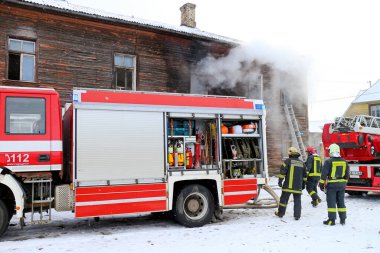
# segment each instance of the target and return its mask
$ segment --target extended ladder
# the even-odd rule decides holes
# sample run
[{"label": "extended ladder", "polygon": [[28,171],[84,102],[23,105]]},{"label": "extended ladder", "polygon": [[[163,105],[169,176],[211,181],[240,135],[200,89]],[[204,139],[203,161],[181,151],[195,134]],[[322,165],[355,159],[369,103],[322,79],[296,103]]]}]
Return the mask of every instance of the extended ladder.
[{"label": "extended ladder", "polygon": [[344,117],[339,117],[335,118],[335,121],[332,130],[338,132],[348,132],[352,131],[366,133],[375,134],[380,135],[380,117],[369,116],[363,115],[358,115],[352,118]]},{"label": "extended ladder", "polygon": [[292,104],[285,104],[284,107],[285,114],[289,127],[292,138],[292,143],[295,144],[299,151],[301,155],[303,161],[306,161],[306,154],[305,147],[303,142],[301,133],[299,129],[298,123],[296,118],[295,115]]}]

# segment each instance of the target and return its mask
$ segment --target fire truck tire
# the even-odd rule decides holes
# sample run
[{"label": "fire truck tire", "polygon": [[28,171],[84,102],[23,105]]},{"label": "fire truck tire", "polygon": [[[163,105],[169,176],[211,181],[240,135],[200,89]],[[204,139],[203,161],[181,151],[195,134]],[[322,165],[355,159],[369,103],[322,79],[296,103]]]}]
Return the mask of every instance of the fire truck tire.
[{"label": "fire truck tire", "polygon": [[209,190],[205,187],[201,185],[193,184],[185,187],[181,190],[175,202],[174,213],[174,218],[178,223],[187,227],[200,227],[208,223],[210,223],[215,209],[215,205],[213,196]]},{"label": "fire truck tire", "polygon": [[9,223],[8,213],[9,213],[7,208],[3,201],[1,199],[0,202],[0,236],[3,235],[6,230],[7,230]]}]

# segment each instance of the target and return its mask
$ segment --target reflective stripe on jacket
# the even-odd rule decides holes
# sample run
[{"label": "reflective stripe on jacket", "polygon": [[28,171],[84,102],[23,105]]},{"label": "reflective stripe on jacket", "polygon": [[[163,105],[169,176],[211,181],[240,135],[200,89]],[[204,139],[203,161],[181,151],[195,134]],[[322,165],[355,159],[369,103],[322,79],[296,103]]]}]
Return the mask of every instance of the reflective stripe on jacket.
[{"label": "reflective stripe on jacket", "polygon": [[348,164],[343,158],[339,157],[332,157],[328,159],[327,159],[324,164],[321,176],[320,183],[324,184],[327,181],[328,184],[332,183],[337,184],[335,183],[339,183],[345,186],[349,177],[349,168]]},{"label": "reflective stripe on jacket", "polygon": [[286,159],[282,165],[280,169],[280,178],[285,178],[282,188],[282,191],[301,194],[302,192],[302,188],[303,182],[306,182],[307,178],[307,174],[306,167],[302,161],[301,161],[296,157],[291,157],[287,159]]},{"label": "reflective stripe on jacket", "polygon": [[307,158],[306,163],[306,167],[308,172],[308,176],[311,177],[320,177],[321,175],[322,167],[322,163],[321,158],[317,155],[313,154],[315,155],[309,155]]}]

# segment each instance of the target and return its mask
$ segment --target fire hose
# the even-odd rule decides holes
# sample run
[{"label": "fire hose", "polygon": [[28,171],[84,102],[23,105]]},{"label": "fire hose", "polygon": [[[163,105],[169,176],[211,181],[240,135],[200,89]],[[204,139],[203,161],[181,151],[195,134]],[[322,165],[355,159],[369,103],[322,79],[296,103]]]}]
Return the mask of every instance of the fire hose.
[{"label": "fire hose", "polygon": [[257,198],[251,200],[244,204],[240,205],[236,205],[225,207],[223,208],[226,209],[245,209],[243,208],[252,209],[262,209],[277,208],[279,203],[279,197],[275,192],[269,185],[266,184],[262,186],[262,189],[269,193],[272,197],[273,198],[264,198],[259,200],[258,198],[260,191],[260,187]]}]

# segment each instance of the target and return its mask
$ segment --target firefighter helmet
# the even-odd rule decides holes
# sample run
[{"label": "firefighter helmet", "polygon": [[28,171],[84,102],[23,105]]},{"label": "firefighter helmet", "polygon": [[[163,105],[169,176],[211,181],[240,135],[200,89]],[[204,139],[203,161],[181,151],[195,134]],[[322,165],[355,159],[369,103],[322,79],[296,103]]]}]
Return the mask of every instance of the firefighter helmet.
[{"label": "firefighter helmet", "polygon": [[298,150],[294,147],[290,147],[288,150],[288,155],[299,155],[299,154]]},{"label": "firefighter helmet", "polygon": [[306,151],[308,154],[316,154],[317,153],[317,149],[316,151],[315,147],[311,146],[307,148]]},{"label": "firefighter helmet", "polygon": [[329,154],[332,155],[332,154],[336,154],[340,155],[340,147],[336,144],[334,143],[330,145],[328,149],[329,150]]}]

